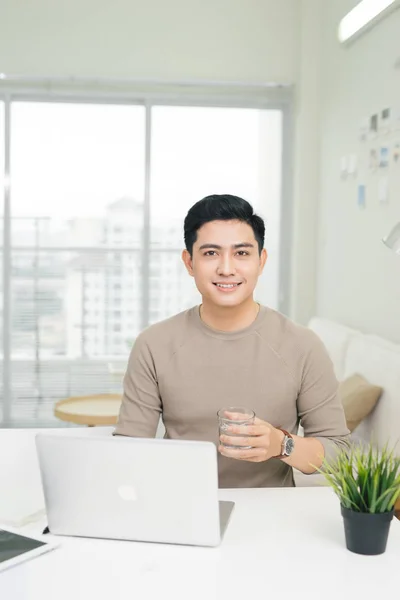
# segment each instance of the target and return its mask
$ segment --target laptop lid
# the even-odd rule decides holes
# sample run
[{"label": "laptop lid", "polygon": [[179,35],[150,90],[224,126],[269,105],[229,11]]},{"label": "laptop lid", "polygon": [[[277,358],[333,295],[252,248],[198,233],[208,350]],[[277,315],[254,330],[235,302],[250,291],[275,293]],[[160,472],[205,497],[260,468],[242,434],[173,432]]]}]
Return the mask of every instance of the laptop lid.
[{"label": "laptop lid", "polygon": [[155,542],[213,546],[218,545],[221,538],[218,493],[217,454],[214,444],[206,442],[118,437],[104,437],[62,436],[42,433],[35,436],[50,532],[56,534]]}]

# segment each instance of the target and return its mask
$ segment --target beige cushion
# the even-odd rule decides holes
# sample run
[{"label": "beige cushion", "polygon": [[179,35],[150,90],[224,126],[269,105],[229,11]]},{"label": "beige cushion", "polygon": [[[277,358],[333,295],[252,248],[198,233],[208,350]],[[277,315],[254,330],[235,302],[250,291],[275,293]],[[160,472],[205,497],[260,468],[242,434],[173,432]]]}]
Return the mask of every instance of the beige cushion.
[{"label": "beige cushion", "polygon": [[339,388],[346,419],[348,429],[352,432],[373,409],[378,401],[383,391],[383,388],[370,384],[365,378],[357,374],[355,374],[340,383]]}]

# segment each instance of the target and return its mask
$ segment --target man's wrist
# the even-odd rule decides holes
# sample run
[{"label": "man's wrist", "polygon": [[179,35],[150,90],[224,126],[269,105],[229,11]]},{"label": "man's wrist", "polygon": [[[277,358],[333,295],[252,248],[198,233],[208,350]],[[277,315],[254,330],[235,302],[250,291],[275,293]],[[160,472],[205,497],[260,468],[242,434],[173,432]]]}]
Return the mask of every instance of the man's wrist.
[{"label": "man's wrist", "polygon": [[285,434],[281,429],[275,428],[274,429],[274,434],[275,440],[274,447],[274,451],[272,455],[274,457],[279,457],[282,453],[282,448],[285,436]]}]

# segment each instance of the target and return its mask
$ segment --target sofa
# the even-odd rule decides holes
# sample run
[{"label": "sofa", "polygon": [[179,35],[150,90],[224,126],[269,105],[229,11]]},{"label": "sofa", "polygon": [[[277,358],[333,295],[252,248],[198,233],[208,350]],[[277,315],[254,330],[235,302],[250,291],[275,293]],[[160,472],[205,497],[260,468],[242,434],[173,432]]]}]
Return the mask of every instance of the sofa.
[{"label": "sofa", "polygon": [[[353,437],[368,442],[372,440],[378,447],[382,447],[388,442],[395,447],[400,437],[400,345],[375,335],[366,334],[325,319],[315,317],[310,321],[309,326],[322,340],[332,360],[337,378],[340,382],[356,373],[362,375],[371,383],[383,388],[382,394],[374,409],[353,432]],[[397,451],[400,453],[400,444]]]},{"label": "sofa", "polygon": [[[336,376],[340,382],[356,374],[363,376],[369,383],[381,387],[383,391],[375,407],[372,411],[351,434],[352,439],[357,442],[372,442],[381,449],[387,443],[395,448],[395,453],[400,454],[400,444],[397,443],[400,438],[400,345],[375,335],[367,334],[335,322],[319,317],[313,317],[308,325],[319,337],[324,344],[332,360]],[[319,485],[325,481],[320,475],[304,475],[295,471],[295,481],[297,486]]]}]

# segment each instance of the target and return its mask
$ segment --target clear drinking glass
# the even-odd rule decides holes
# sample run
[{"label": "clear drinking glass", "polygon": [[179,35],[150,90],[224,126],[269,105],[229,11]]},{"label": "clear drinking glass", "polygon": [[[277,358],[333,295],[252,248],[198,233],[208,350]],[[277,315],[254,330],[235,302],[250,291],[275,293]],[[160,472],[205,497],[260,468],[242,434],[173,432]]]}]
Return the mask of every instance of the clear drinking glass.
[{"label": "clear drinking glass", "polygon": [[[255,412],[249,408],[243,407],[227,407],[219,410],[217,414],[219,423],[219,435],[223,434],[232,437],[243,437],[243,434],[237,434],[228,432],[227,429],[230,425],[253,425],[255,418]],[[227,443],[220,442],[221,445],[227,448],[234,448],[249,449],[253,446],[239,446]]]}]

